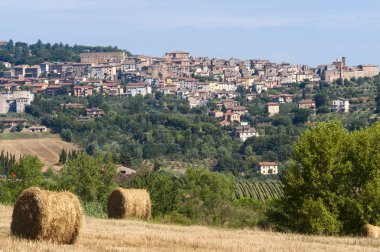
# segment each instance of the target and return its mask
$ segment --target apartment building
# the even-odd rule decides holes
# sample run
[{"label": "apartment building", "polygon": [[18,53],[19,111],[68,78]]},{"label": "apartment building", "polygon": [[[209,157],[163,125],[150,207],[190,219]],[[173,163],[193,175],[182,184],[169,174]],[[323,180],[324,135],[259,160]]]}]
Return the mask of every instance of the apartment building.
[{"label": "apartment building", "polygon": [[123,63],[126,59],[126,53],[124,52],[100,52],[96,53],[81,53],[80,56],[81,63],[86,63],[98,65],[98,64],[111,63],[119,63],[119,64]]},{"label": "apartment building", "polygon": [[4,114],[10,112],[23,113],[25,112],[25,108],[26,106],[31,104],[31,103],[34,99],[34,95],[33,93],[32,95],[30,91],[13,91],[15,92],[10,92],[0,93],[0,114]]}]

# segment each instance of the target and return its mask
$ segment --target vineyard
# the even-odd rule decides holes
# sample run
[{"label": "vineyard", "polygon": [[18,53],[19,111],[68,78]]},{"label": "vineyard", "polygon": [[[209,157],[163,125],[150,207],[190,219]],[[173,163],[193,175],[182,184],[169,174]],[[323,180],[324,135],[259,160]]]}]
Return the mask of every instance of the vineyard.
[{"label": "vineyard", "polygon": [[278,180],[238,180],[235,184],[235,194],[238,199],[247,198],[255,199],[261,201],[265,201],[278,198],[283,197],[283,192],[282,183]]}]

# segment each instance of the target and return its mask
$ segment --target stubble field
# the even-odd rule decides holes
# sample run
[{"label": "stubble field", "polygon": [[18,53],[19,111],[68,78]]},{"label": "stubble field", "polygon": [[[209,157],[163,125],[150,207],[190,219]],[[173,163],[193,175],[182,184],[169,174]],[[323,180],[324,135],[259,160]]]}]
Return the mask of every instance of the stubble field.
[{"label": "stubble field", "polygon": [[20,156],[27,155],[37,156],[41,161],[45,165],[53,165],[59,161],[59,156],[63,148],[68,151],[69,150],[78,149],[77,147],[70,143],[61,140],[58,136],[50,135],[41,135],[39,138],[36,134],[34,138],[12,139],[0,139],[0,151],[8,152],[16,156],[17,160]]},{"label": "stubble field", "polygon": [[85,217],[78,242],[74,245],[57,245],[45,242],[36,242],[13,238],[10,234],[9,230],[12,212],[12,207],[0,205],[0,251],[380,251],[380,240],[375,239],[352,237],[344,237],[340,238],[330,237],[309,236],[260,231],[256,230],[227,230],[196,226],[182,226],[155,224],[132,220],[108,220]]}]

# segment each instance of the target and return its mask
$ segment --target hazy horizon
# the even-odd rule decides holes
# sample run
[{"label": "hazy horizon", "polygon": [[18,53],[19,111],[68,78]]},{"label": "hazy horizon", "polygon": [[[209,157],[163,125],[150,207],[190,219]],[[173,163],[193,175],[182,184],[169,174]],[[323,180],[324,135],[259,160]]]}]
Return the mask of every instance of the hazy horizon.
[{"label": "hazy horizon", "polygon": [[233,2],[224,0],[216,1],[211,0],[207,1],[143,0],[67,0],[63,1],[41,0],[16,0],[11,2],[7,1],[0,3],[2,13],[0,27],[0,40],[9,40],[33,43],[40,39],[45,43],[61,42],[70,44],[114,46],[127,50],[134,54],[140,54],[152,56],[162,56],[166,51],[179,50],[189,51],[192,56],[201,56],[214,58],[267,59],[277,63],[284,62],[314,66],[329,63],[342,56],[346,56],[348,65],[371,64],[380,64],[380,37],[378,24],[380,20],[380,1],[372,0],[363,0],[358,4],[352,0],[342,2],[322,0],[301,2],[293,0],[286,1],[272,0],[266,2],[239,0]]}]

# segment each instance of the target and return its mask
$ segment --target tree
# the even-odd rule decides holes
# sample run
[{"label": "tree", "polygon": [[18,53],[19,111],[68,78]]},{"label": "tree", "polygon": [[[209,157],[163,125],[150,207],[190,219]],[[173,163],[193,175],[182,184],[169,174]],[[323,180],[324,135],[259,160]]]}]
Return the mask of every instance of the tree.
[{"label": "tree", "polygon": [[71,191],[80,197],[82,201],[91,202],[98,201],[105,204],[110,193],[116,186],[114,179],[117,173],[116,168],[111,162],[100,157],[92,157],[82,153],[77,156],[77,158],[68,160],[65,166],[63,167],[62,172],[61,188]]},{"label": "tree", "polygon": [[297,109],[295,112],[295,114],[293,120],[293,124],[302,124],[307,122],[309,117],[311,113],[311,111],[307,109]]},{"label": "tree", "polygon": [[241,95],[242,96],[244,97],[246,95],[247,91],[247,89],[243,86],[238,86],[236,90],[237,93],[238,91]]},{"label": "tree", "polygon": [[14,49],[14,45],[13,40],[9,40],[5,47],[8,52],[12,53]]},{"label": "tree", "polygon": [[330,112],[330,108],[328,106],[324,105],[324,106],[319,107],[316,112],[318,114],[325,114]]},{"label": "tree", "polygon": [[314,100],[315,102],[316,108],[318,108],[322,106],[327,106],[328,104],[327,98],[327,94],[325,93],[319,93],[314,96]]},{"label": "tree", "polygon": [[223,174],[212,172],[203,168],[199,169],[189,168],[186,172],[184,180],[184,185],[180,193],[182,199],[178,204],[178,211],[190,219],[195,220],[199,220],[201,219],[207,223],[211,223],[224,224],[226,218],[228,218],[224,211],[226,206],[234,202],[234,185],[232,177]]},{"label": "tree", "polygon": [[15,128],[15,129],[17,132],[21,132],[23,130],[24,126],[23,124],[17,124]]},{"label": "tree", "polygon": [[284,198],[279,201],[274,211],[270,212],[270,217],[277,225],[279,229],[312,234],[359,234],[362,226],[367,223],[380,225],[380,207],[378,203],[380,199],[380,173],[378,149],[380,148],[380,124],[363,130],[350,133],[337,122],[319,123],[315,128],[305,132],[294,145],[292,159],[285,172],[283,180],[284,186]]},{"label": "tree", "polygon": [[374,84],[376,85],[377,89],[377,94],[375,99],[376,103],[376,113],[379,114],[380,114],[380,76],[376,76],[374,79]]},{"label": "tree", "polygon": [[64,141],[71,142],[72,140],[73,135],[71,130],[69,129],[63,129],[60,135],[61,135],[61,136]]},{"label": "tree", "polygon": [[[328,226],[323,227],[322,218],[319,224],[314,212],[314,208],[322,210],[326,213],[326,218],[330,218],[337,210],[337,196],[333,192],[335,189],[335,184],[334,177],[338,176],[343,158],[343,147],[347,140],[347,134],[337,122],[325,124],[319,124],[315,129],[306,131],[294,146],[292,160],[285,172],[284,179],[284,189],[285,197],[279,205],[281,218],[276,217],[275,222],[282,228],[303,233],[330,234],[335,234],[340,232],[334,224],[332,228]],[[331,222],[337,222],[336,216]],[[329,206],[329,211],[326,210],[326,206]]]},{"label": "tree", "polygon": [[5,71],[6,69],[5,64],[4,66],[3,62],[0,62],[0,71]]},{"label": "tree", "polygon": [[60,164],[65,164],[67,161],[68,156],[66,150],[63,148],[60,154],[59,161]]},{"label": "tree", "polygon": [[35,156],[25,156],[27,157],[22,157],[11,169],[11,173],[13,173],[17,179],[20,179],[21,181],[22,188],[26,188],[32,186],[37,186],[40,184],[42,177],[41,172],[42,164],[40,160]]},{"label": "tree", "polygon": [[175,210],[176,205],[178,204],[179,198],[179,191],[182,186],[182,182],[180,178],[174,174],[170,172],[164,170],[160,170],[156,172],[145,170],[142,171],[138,172],[137,176],[132,179],[128,184],[129,187],[136,188],[142,188],[148,190],[152,201],[152,213],[155,217],[159,216],[163,216]]}]

